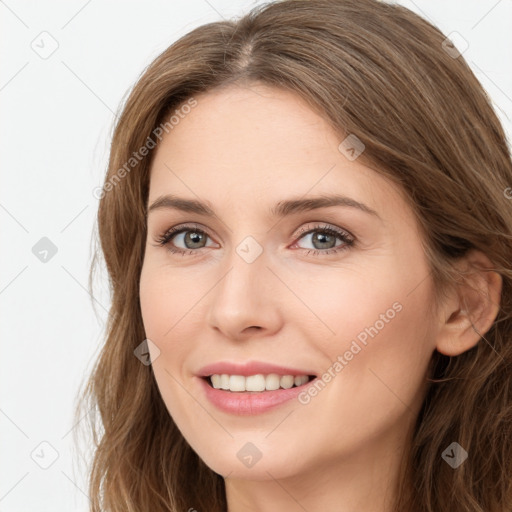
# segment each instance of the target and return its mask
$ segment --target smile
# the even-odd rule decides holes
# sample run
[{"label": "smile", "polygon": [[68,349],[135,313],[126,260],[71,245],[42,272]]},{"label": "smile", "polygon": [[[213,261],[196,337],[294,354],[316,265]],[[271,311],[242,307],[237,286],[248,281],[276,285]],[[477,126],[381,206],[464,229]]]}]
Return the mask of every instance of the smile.
[{"label": "smile", "polygon": [[234,392],[255,392],[272,391],[280,389],[288,389],[301,386],[312,380],[315,376],[301,375],[279,375],[275,373],[271,373],[266,375],[262,374],[258,374],[246,376],[240,375],[216,374],[206,377],[213,388]]}]

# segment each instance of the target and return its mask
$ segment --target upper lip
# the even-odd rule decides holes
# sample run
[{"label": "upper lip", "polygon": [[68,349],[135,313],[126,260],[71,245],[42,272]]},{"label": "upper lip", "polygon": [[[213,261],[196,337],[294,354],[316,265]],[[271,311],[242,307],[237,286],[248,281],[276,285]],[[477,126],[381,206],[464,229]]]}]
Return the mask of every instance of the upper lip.
[{"label": "upper lip", "polygon": [[276,365],[271,363],[256,361],[250,361],[243,363],[219,362],[209,364],[201,368],[196,374],[200,377],[207,377],[216,374],[222,374],[248,376],[259,374],[266,374],[291,375],[295,376],[304,375],[316,375],[312,371]]}]

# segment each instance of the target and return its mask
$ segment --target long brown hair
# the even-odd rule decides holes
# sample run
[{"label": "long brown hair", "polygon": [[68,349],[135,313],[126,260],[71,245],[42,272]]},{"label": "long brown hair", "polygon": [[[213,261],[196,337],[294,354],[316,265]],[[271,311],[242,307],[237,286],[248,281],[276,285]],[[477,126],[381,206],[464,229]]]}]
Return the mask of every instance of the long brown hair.
[{"label": "long brown hair", "polygon": [[[92,511],[186,511],[192,508],[213,512],[227,511],[223,478],[208,468],[183,438],[169,414],[158,391],[151,366],[142,364],[133,354],[145,337],[139,301],[139,283],[146,236],[146,213],[152,150],[139,159],[132,155],[158,143],[159,126],[172,130],[171,114],[178,115],[193,96],[230,84],[258,82],[296,92],[340,134],[340,142],[351,133],[366,145],[360,160],[394,181],[404,191],[421,229],[437,292],[460,281],[452,263],[473,248],[485,252],[503,279],[500,311],[491,328],[475,347],[454,358],[435,352],[432,359],[428,391],[416,423],[402,468],[395,512],[510,512],[512,508],[512,232],[512,163],[504,131],[482,87],[462,57],[445,42],[445,34],[404,7],[371,0],[284,0],[259,6],[238,20],[211,23],[197,28],[175,42],[149,65],[129,95],[114,131],[109,164],[98,210],[99,239],[109,277],[112,299],[105,341],[83,394],[78,417],[92,407],[100,416],[89,423],[95,439],[89,489]],[[469,460],[453,470],[440,455],[454,441],[469,453]]]}]

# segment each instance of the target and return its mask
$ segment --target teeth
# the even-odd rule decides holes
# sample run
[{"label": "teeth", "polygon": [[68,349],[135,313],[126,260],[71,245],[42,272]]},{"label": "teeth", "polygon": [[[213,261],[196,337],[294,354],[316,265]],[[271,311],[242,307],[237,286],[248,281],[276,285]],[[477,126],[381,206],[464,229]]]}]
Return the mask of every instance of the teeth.
[{"label": "teeth", "polygon": [[290,375],[284,375],[286,376],[282,376],[280,382],[280,386],[286,389],[287,389],[291,388],[294,384],[294,377]]},{"label": "teeth", "polygon": [[237,392],[246,391],[246,381],[245,377],[236,375],[231,375],[229,378],[229,390]]},{"label": "teeth", "polygon": [[294,378],[294,382],[295,386],[299,386],[305,383],[310,379],[308,377],[307,380],[303,381],[304,376],[295,376]]},{"label": "teeth", "polygon": [[221,388],[225,390],[229,390],[229,376],[225,374],[220,376],[220,384]]},{"label": "teeth", "polygon": [[260,374],[248,376],[247,377],[238,375],[216,374],[210,376],[210,382],[215,389],[221,389],[236,392],[252,391],[259,392],[267,390],[276,390],[280,388],[288,389],[294,386],[301,386],[309,381],[309,377],[305,375],[296,376],[288,375],[281,376],[276,374],[270,374],[266,375]]},{"label": "teeth", "polygon": [[268,390],[275,390],[279,389],[280,385],[280,381],[281,377],[279,375],[275,374],[270,374],[266,376],[265,381],[265,389]]},{"label": "teeth", "polygon": [[[266,388],[266,379],[263,375],[259,374],[260,375],[256,375],[245,377],[238,376],[236,377],[244,381],[244,390],[251,391],[264,391]],[[232,375],[231,378],[235,378]]]}]

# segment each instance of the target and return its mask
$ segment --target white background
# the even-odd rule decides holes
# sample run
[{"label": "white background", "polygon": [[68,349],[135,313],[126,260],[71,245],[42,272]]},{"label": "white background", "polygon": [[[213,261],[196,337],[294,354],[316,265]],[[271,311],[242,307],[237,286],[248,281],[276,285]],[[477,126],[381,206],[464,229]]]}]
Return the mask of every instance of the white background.
[{"label": "white background", "polygon": [[[0,75],[2,182],[0,190],[0,219],[2,230],[2,250],[0,254],[1,367],[0,386],[0,512],[53,512],[86,511],[88,504],[86,477],[82,464],[72,450],[73,409],[77,392],[100,348],[109,302],[105,275],[99,276],[94,299],[88,295],[87,284],[98,200],[91,193],[102,182],[108,155],[109,140],[118,106],[146,65],[175,40],[201,24],[241,15],[259,2],[219,0],[143,1],[83,0],[38,2],[34,1],[0,0],[1,71]],[[470,45],[463,54],[492,99],[509,137],[512,132],[512,0],[479,0],[405,0],[401,3],[435,23],[447,35],[456,30]],[[57,248],[55,255],[42,263],[31,250],[42,237],[48,237]],[[54,43],[59,48],[46,59],[33,50],[48,51]],[[39,464],[50,464],[54,453],[59,457],[45,470]]]}]

